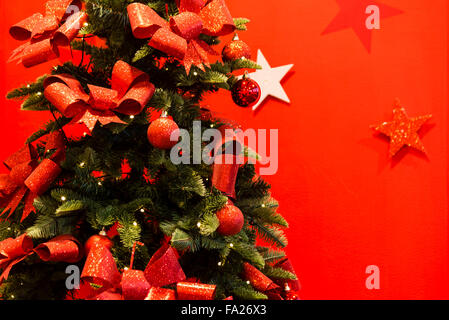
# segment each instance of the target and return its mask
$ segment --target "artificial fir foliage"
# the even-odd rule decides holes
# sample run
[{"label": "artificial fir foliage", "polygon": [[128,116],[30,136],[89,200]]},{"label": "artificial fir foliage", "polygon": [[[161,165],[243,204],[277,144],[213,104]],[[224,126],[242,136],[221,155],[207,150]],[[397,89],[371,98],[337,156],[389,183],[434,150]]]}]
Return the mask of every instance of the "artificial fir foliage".
[{"label": "artificial fir foliage", "polygon": [[[47,150],[45,143],[52,133],[61,131],[72,119],[59,112],[44,96],[44,80],[53,75],[69,74],[79,82],[85,92],[89,93],[89,84],[109,89],[114,65],[120,60],[147,74],[157,90],[140,114],[132,116],[116,113],[123,123],[113,123],[103,126],[98,123],[89,135],[77,140],[64,135],[65,158],[59,162],[62,169],[47,191],[34,199],[34,212],[20,223],[25,204],[21,202],[14,212],[6,212],[0,223],[0,241],[26,234],[32,238],[34,247],[58,236],[71,234],[82,244],[102,230],[116,229],[118,236],[112,238],[113,244],[111,252],[119,271],[128,266],[134,246],[134,270],[144,270],[152,257],[166,240],[179,254],[179,261],[187,278],[197,278],[199,282],[216,286],[215,299],[222,299],[232,295],[235,299],[266,299],[268,295],[250,284],[243,275],[245,263],[249,263],[271,279],[295,279],[295,274],[276,266],[276,262],[286,258],[282,249],[288,244],[282,230],[288,224],[277,211],[278,204],[270,195],[270,186],[257,176],[253,165],[245,164],[240,167],[235,185],[236,195],[234,204],[244,215],[243,229],[235,235],[224,236],[217,232],[220,222],[216,213],[225,207],[229,199],[211,184],[213,167],[207,164],[175,165],[170,161],[170,150],[157,149],[147,139],[150,115],[162,111],[168,114],[179,127],[192,133],[194,120],[202,119],[202,130],[223,125],[219,120],[201,117],[200,103],[205,93],[212,93],[222,89],[230,90],[237,81],[232,71],[248,68],[260,68],[255,62],[245,59],[213,63],[203,70],[194,64],[188,74],[180,61],[148,45],[148,39],[136,39],[132,32],[126,7],[132,3],[137,2],[147,5],[166,20],[178,14],[178,3],[173,0],[84,0],[84,9],[90,19],[71,43],[71,50],[82,50],[83,57],[79,65],[68,62],[54,67],[51,73],[9,93],[8,98],[22,101],[22,110],[51,112],[55,118],[26,140],[37,148],[39,162],[53,157],[55,150]],[[65,285],[67,262],[45,262],[34,254],[12,267],[8,278],[1,285],[0,292],[2,299],[63,299],[68,295]],[[97,47],[87,43],[86,39],[94,36],[104,39],[104,45]],[[213,46],[219,42],[218,37],[202,34],[199,38]],[[236,30],[246,30],[247,19],[239,18],[234,20]],[[264,239],[272,248],[255,245],[258,238]],[[75,263],[82,271],[85,259]],[[145,245],[136,247],[138,241]]]}]

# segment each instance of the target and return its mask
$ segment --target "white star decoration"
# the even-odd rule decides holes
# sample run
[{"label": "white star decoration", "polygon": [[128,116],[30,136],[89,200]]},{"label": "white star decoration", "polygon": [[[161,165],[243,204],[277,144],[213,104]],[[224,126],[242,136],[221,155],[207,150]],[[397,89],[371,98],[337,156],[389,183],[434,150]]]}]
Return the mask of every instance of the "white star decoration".
[{"label": "white star decoration", "polygon": [[262,104],[264,100],[270,96],[277,98],[285,102],[290,103],[290,100],[285,91],[280,83],[285,76],[290,70],[293,66],[293,64],[272,68],[271,67],[262,53],[260,49],[258,50],[257,63],[263,68],[254,72],[249,74],[249,78],[256,81],[259,85],[261,89],[261,97],[257,104],[253,106],[253,112]]}]

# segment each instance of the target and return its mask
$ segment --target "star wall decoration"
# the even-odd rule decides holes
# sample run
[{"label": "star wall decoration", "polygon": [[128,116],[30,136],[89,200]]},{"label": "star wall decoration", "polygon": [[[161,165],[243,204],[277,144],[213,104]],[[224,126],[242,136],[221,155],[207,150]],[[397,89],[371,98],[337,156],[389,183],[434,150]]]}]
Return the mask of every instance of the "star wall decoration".
[{"label": "star wall decoration", "polygon": [[257,64],[263,68],[261,69],[249,74],[249,78],[256,81],[259,85],[261,89],[261,96],[257,104],[252,107],[253,111],[257,110],[258,107],[270,96],[274,97],[290,104],[290,100],[285,91],[280,83],[293,66],[293,64],[272,68],[262,53],[259,48],[257,58]]},{"label": "star wall decoration", "polygon": [[391,158],[398,153],[404,146],[408,146],[420,151],[426,153],[424,146],[418,134],[418,132],[421,128],[433,115],[427,115],[410,118],[408,117],[404,108],[396,105],[393,111],[393,120],[389,122],[385,122],[377,126],[372,126],[373,129],[389,137],[390,137],[390,149],[389,154]]},{"label": "star wall decoration", "polygon": [[366,25],[366,21],[370,15],[367,11],[368,6],[377,6],[379,9],[380,19],[388,18],[403,13],[403,11],[389,6],[374,0],[336,0],[336,1],[340,8],[339,12],[336,16],[322,33],[324,35],[350,28],[353,30],[368,52],[371,52],[371,44],[372,34],[374,29],[369,29]]}]

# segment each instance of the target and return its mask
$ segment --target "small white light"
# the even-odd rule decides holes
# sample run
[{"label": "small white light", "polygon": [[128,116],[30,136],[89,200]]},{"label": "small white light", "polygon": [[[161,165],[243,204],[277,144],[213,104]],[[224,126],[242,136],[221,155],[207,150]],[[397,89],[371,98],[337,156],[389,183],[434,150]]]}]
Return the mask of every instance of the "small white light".
[{"label": "small white light", "polygon": [[66,197],[64,196],[62,196],[61,199],[61,201],[66,201]]},{"label": "small white light", "polygon": [[32,86],[29,84],[25,87],[30,88]]},{"label": "small white light", "polygon": [[262,204],[261,207],[264,208],[267,206],[264,204]]},{"label": "small white light", "polygon": [[143,209],[140,209],[140,212],[143,213],[145,212],[145,209],[141,208]]},{"label": "small white light", "polygon": [[8,227],[7,230],[10,231],[11,229],[12,228]]},{"label": "small white light", "polygon": [[196,71],[193,73],[195,77],[196,75],[197,77],[198,73]]},{"label": "small white light", "polygon": [[42,92],[37,92],[37,95],[40,96],[42,95]]},{"label": "small white light", "polygon": [[85,166],[85,163],[83,162],[78,165],[82,168]]},{"label": "small white light", "polygon": [[128,269],[128,267],[125,267],[124,270],[127,271]]},{"label": "small white light", "polygon": [[201,226],[201,222],[198,222],[197,225],[198,228],[202,227]]},{"label": "small white light", "polygon": [[87,132],[84,132],[83,135],[85,138],[87,136]]},{"label": "small white light", "polygon": [[230,243],[229,245],[231,248],[234,247],[233,243]]},{"label": "small white light", "polygon": [[218,262],[218,266],[222,266],[222,262]]},{"label": "small white light", "polygon": [[210,127],[213,128],[214,126],[214,124],[211,124]]},{"label": "small white light", "polygon": [[86,22],[82,25],[85,27],[86,27],[90,24],[87,22]]},{"label": "small white light", "polygon": [[246,281],[246,282],[249,286],[250,282],[250,281]]},{"label": "small white light", "polygon": [[13,295],[11,295],[11,298],[14,299],[16,297]]},{"label": "small white light", "polygon": [[135,223],[134,221],[133,226],[137,226],[138,225],[136,221]]},{"label": "small white light", "polygon": [[102,182],[98,182],[98,185],[101,186],[102,186]]},{"label": "small white light", "polygon": [[134,119],[135,117],[136,116],[132,115],[131,114],[130,119]]}]

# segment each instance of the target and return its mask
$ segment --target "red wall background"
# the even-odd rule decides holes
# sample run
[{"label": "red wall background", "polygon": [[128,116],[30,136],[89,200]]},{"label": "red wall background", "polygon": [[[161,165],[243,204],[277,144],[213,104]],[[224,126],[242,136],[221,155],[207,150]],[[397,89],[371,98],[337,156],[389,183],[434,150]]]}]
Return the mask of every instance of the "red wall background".
[{"label": "red wall background", "polygon": [[[367,51],[352,29],[347,29],[325,35],[320,35],[339,12],[338,3],[361,2],[365,0],[285,0],[276,5],[269,1],[245,0],[227,0],[234,17],[244,16],[250,18],[249,31],[239,36],[253,48],[254,59],[259,47],[273,67],[293,63],[295,67],[282,83],[292,101],[290,105],[271,98],[256,113],[237,107],[226,91],[208,98],[205,102],[222,117],[234,119],[245,127],[279,129],[280,147],[279,171],[276,176],[265,177],[273,186],[273,196],[281,202],[280,210],[290,221],[288,253],[295,266],[303,286],[301,294],[302,299],[449,299],[448,262],[448,133],[448,81],[448,3],[444,0],[423,1],[419,0],[378,0],[382,3],[401,10],[402,14],[381,20],[381,29],[373,31],[371,52]],[[6,62],[9,53],[19,44],[8,36],[8,26],[38,11],[43,11],[44,0],[0,1],[0,37],[2,45],[0,49],[0,120],[0,160],[17,150],[27,137],[49,118],[48,114],[19,111],[19,104],[3,98],[9,90],[48,72],[52,63],[28,69]],[[433,118],[420,133],[427,150],[427,158],[411,150],[403,150],[393,162],[388,157],[388,141],[375,136],[369,126],[391,119],[392,105],[395,98],[399,98],[410,116],[433,114]],[[368,290],[365,286],[365,267],[376,264],[380,269],[380,290]],[[348,21],[360,12],[352,11],[343,21]]]}]

